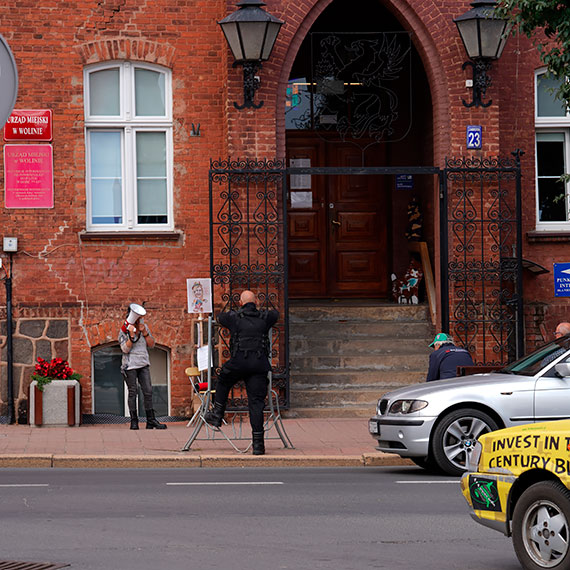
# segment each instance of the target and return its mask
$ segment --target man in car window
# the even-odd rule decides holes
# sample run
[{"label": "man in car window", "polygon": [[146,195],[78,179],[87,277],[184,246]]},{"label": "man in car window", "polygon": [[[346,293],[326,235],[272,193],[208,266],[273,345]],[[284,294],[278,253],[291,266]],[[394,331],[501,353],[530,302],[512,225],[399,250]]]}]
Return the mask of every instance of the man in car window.
[{"label": "man in car window", "polygon": [[455,346],[452,336],[445,333],[438,333],[435,337],[433,341],[429,346],[434,348],[434,352],[429,356],[429,367],[426,382],[457,377],[457,366],[473,366],[474,363],[469,353],[466,349]]},{"label": "man in car window", "polygon": [[555,339],[557,339],[568,334],[570,334],[570,322],[561,322],[557,327],[554,334],[555,334]]},{"label": "man in car window", "polygon": [[[570,333],[570,322],[560,322],[556,328],[555,333],[554,331],[555,341],[566,335]],[[541,366],[544,366],[550,363],[563,354],[566,350],[566,348],[562,347],[561,348],[545,357],[541,362]]]}]

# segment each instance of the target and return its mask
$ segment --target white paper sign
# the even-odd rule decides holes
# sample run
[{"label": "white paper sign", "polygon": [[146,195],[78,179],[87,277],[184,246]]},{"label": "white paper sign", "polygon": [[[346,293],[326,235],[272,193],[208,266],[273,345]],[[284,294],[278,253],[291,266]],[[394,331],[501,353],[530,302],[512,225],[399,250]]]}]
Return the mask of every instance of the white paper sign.
[{"label": "white paper sign", "polygon": [[291,199],[291,209],[308,208],[312,208],[312,192],[298,191],[293,191],[290,193]]},{"label": "white paper sign", "polygon": [[188,313],[212,313],[211,286],[211,279],[187,278]]},{"label": "white paper sign", "polygon": [[[293,174],[290,178],[290,190],[308,189],[312,189],[311,182],[311,175],[297,175]],[[295,159],[290,159],[290,167],[294,167],[303,168],[311,166],[311,160],[307,158],[299,158]]]},{"label": "white paper sign", "polygon": [[208,346],[207,346],[197,348],[197,363],[199,371],[207,370],[209,368],[208,363]]}]

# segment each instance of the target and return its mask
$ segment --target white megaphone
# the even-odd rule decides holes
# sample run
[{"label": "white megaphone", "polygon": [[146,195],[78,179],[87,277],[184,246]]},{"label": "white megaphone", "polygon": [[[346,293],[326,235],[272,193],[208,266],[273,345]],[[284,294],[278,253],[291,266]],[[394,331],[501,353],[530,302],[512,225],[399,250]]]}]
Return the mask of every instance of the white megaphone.
[{"label": "white megaphone", "polygon": [[141,306],[137,304],[133,303],[129,305],[129,313],[122,327],[123,332],[127,332],[128,325],[134,325],[138,320],[142,316],[146,315],[146,310]]}]

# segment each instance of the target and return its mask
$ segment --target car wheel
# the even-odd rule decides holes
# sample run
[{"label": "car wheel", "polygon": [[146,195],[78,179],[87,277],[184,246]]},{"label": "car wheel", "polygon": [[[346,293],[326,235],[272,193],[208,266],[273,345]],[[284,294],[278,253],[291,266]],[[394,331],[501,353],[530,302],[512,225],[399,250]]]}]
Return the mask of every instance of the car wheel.
[{"label": "car wheel", "polygon": [[528,570],[535,570],[553,568],[557,570],[570,570],[570,491],[557,481],[544,481],[530,486],[521,496],[514,509],[512,524],[513,532],[513,543],[516,554],[522,566]]},{"label": "car wheel", "polygon": [[467,470],[469,458],[475,443],[480,435],[499,429],[497,423],[487,414],[478,410],[467,408],[453,411],[444,416],[435,429],[432,441],[432,456],[437,466],[444,472],[450,475],[460,475]]}]

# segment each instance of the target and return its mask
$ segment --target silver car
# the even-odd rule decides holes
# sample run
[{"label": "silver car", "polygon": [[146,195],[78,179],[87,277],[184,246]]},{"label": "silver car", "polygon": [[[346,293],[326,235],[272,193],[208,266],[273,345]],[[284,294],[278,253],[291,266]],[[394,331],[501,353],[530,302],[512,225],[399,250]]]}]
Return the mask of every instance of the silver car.
[{"label": "silver car", "polygon": [[378,444],[376,449],[409,458],[421,467],[442,471],[451,475],[459,475],[466,471],[474,443],[480,435],[497,429],[529,423],[570,418],[570,377],[562,377],[555,369],[556,364],[570,361],[570,335],[566,335],[496,372],[447,379],[405,387],[386,394],[378,401],[376,415],[369,420],[369,431]]}]

